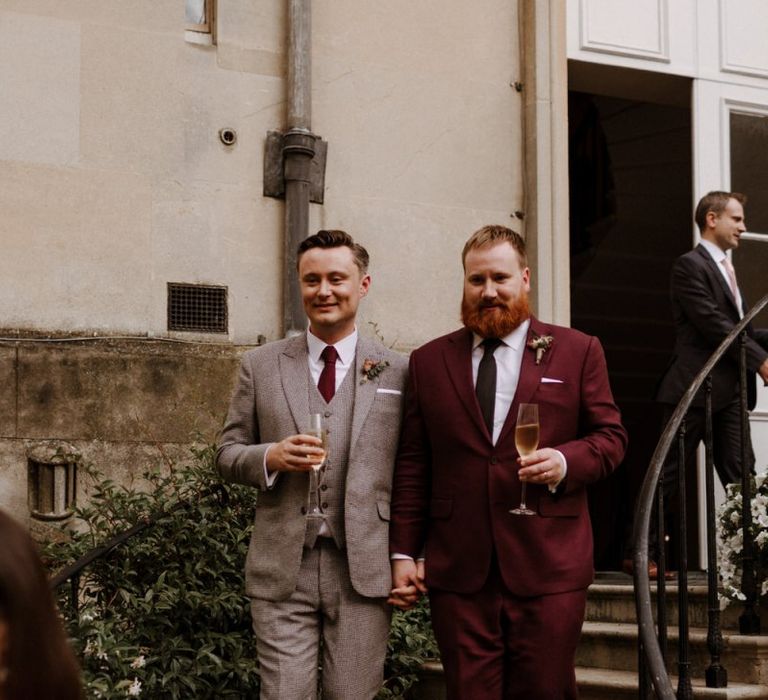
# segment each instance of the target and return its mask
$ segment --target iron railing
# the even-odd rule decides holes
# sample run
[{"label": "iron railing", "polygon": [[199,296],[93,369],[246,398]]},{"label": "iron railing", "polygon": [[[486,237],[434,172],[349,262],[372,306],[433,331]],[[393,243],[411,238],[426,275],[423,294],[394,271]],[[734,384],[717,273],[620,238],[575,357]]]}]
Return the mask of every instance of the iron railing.
[{"label": "iron railing", "polygon": [[77,617],[79,606],[81,573],[92,563],[107,556],[127,541],[161,521],[177,511],[191,506],[208,497],[216,497],[222,505],[226,505],[230,499],[227,489],[221,484],[215,484],[198,493],[194,499],[181,500],[169,508],[159,510],[143,518],[133,526],[115,535],[101,545],[90,550],[71,564],[61,570],[50,579],[51,590],[56,591],[68,581],[70,582],[69,603],[73,616]]},{"label": "iron railing", "polygon": [[[712,369],[735,342],[740,342],[739,363],[740,376],[743,552],[742,591],[745,595],[744,610],[739,619],[740,634],[760,634],[760,621],[756,611],[757,589],[754,574],[754,544],[751,537],[751,472],[748,466],[749,443],[747,402],[746,327],[768,303],[766,294],[732,330],[709,359],[680,400],[658,443],[642,486],[636,510],[633,536],[634,584],[639,634],[639,682],[641,699],[651,697],[648,681],[652,683],[658,698],[665,700],[692,698],[689,654],[688,617],[688,560],[685,524],[685,417],[698,391],[705,386],[705,466],[707,553],[708,623],[707,643],[711,661],[704,674],[707,687],[727,687],[727,672],[720,659],[723,649],[718,592],[712,426]],[[677,581],[678,585],[678,686],[676,695],[666,668],[667,630],[665,595],[664,518],[663,489],[660,483],[663,467],[675,440],[677,440],[681,534],[679,540]],[[659,553],[657,584],[657,625],[654,624],[648,567],[649,527],[655,500],[656,506]]]}]

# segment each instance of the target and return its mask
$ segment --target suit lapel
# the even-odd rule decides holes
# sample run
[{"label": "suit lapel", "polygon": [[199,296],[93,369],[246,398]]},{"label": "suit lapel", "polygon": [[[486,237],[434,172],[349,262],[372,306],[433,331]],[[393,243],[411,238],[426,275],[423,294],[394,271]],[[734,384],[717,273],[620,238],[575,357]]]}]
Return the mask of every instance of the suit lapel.
[{"label": "suit lapel", "polygon": [[448,374],[459,399],[459,403],[464,407],[476,424],[479,430],[490,441],[491,437],[488,433],[475,392],[472,370],[472,347],[473,335],[468,329],[464,329],[449,336],[449,341],[444,352],[444,358]]},{"label": "suit lapel", "polygon": [[695,250],[700,254],[703,259],[709,274],[713,276],[723,291],[727,302],[732,310],[736,312],[740,318],[740,313],[730,287],[720,271],[719,266],[705,248],[700,244]]},{"label": "suit lapel", "polygon": [[529,403],[539,386],[552,353],[552,348],[544,353],[538,366],[535,361],[536,353],[527,347],[527,343],[535,336],[553,335],[553,347],[557,343],[557,339],[549,327],[541,323],[532,316],[526,340],[526,346],[523,351],[523,356],[520,369],[520,374],[515,394],[497,443],[500,444],[508,435],[516,423],[518,408],[521,403]]},{"label": "suit lapel", "polygon": [[366,338],[359,337],[356,349],[354,362],[349,371],[354,374],[350,378],[354,383],[354,406],[350,445],[350,455],[361,433],[364,424],[373,404],[379,382],[378,378],[361,382],[364,362],[368,359],[375,361],[380,361],[384,359],[381,353],[373,342]]},{"label": "suit lapel", "polygon": [[285,398],[295,423],[297,432],[301,432],[306,424],[309,414],[309,399],[310,379],[307,344],[305,333],[289,340],[279,358],[279,371]]}]

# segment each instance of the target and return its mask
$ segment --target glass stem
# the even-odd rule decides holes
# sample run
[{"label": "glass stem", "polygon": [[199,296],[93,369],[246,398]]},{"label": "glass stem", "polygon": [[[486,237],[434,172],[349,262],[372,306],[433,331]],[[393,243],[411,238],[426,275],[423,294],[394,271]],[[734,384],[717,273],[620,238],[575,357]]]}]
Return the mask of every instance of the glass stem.
[{"label": "glass stem", "polygon": [[522,481],[524,482],[521,482],[521,502],[520,507],[523,509],[527,508],[526,503],[526,490],[527,482]]}]

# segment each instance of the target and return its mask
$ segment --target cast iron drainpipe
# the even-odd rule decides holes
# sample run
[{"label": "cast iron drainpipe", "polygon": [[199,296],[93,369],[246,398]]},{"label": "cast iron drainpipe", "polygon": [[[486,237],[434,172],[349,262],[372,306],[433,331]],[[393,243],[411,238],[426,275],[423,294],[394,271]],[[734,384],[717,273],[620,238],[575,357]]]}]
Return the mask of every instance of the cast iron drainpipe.
[{"label": "cast iron drainpipe", "polygon": [[283,300],[283,324],[285,336],[290,337],[304,332],[306,323],[296,271],[296,250],[301,241],[308,236],[310,191],[310,166],[315,153],[315,142],[317,138],[311,131],[311,0],[288,0],[289,7],[288,20],[289,25],[287,90],[288,128],[283,141],[283,153],[285,188],[285,216]]}]

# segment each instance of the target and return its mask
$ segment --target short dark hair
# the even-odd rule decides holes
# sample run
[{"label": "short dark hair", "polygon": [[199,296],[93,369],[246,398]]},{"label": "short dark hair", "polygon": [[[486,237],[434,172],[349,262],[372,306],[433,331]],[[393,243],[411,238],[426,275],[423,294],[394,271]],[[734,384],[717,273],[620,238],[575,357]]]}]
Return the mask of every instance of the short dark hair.
[{"label": "short dark hair", "polygon": [[734,199],[744,206],[748,198],[744,194],[736,192],[712,191],[701,198],[696,208],[694,218],[699,229],[702,233],[706,227],[706,217],[709,212],[712,212],[719,216],[725,209],[730,199]]},{"label": "short dark hair", "polygon": [[466,242],[462,252],[462,264],[465,265],[465,260],[468,253],[472,250],[491,246],[506,242],[510,243],[518,254],[522,266],[527,266],[527,259],[525,241],[518,233],[507,227],[499,225],[486,225],[474,232],[470,238]]},{"label": "short dark hair", "polygon": [[297,252],[297,268],[300,259],[304,252],[313,248],[322,248],[349,247],[353,255],[354,261],[362,274],[366,274],[369,263],[369,255],[365,248],[359,244],[355,242],[351,236],[342,230],[320,230],[315,234],[310,236],[303,240],[298,247]]}]

